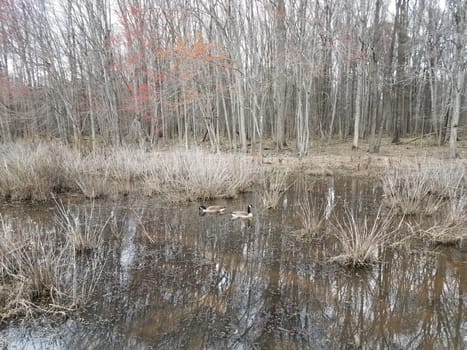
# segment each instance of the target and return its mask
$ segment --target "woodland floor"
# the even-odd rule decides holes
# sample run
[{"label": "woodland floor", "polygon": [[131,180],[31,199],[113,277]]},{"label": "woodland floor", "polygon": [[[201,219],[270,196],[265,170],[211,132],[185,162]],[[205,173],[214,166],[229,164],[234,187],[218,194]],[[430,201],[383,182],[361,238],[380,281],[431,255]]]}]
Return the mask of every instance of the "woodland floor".
[{"label": "woodland floor", "polygon": [[[438,146],[433,141],[409,138],[401,140],[400,144],[392,144],[390,139],[383,139],[379,154],[369,154],[368,149],[368,143],[361,142],[358,149],[352,150],[351,142],[332,142],[325,144],[313,143],[308,155],[300,159],[294,151],[288,150],[277,152],[266,148],[264,152],[263,164],[275,166],[284,166],[304,174],[317,175],[343,175],[366,176],[379,176],[389,169],[404,167],[416,167],[431,162],[437,162],[441,161],[452,162],[448,157],[448,144]],[[454,162],[463,164],[467,167],[467,143],[460,142],[457,147],[458,157]]]}]

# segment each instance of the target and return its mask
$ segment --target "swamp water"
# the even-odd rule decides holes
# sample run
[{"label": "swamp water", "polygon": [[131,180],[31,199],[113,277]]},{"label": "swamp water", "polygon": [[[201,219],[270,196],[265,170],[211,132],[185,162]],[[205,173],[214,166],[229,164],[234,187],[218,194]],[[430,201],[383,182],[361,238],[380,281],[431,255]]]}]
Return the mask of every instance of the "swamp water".
[{"label": "swamp water", "polygon": [[[286,194],[288,203],[271,210],[262,209],[261,194],[250,193],[235,200],[216,202],[234,209],[243,209],[251,202],[254,206],[254,217],[251,221],[230,220],[230,214],[198,216],[198,202],[172,208],[152,199],[128,199],[118,202],[96,201],[102,216],[112,215],[113,234],[105,248],[107,255],[101,281],[91,301],[65,321],[35,322],[28,325],[9,324],[0,331],[0,343],[4,349],[463,349],[467,341],[467,326],[465,308],[467,287],[467,252],[461,248],[445,248],[421,245],[417,248],[399,247],[378,252],[381,262],[363,270],[348,270],[328,261],[339,245],[328,239],[312,239],[297,232],[301,225],[296,214],[299,197],[303,195],[292,188]],[[332,215],[340,215],[344,203],[361,213],[376,213],[381,197],[379,185],[351,178],[329,178],[316,182],[309,195]],[[1,207],[2,216],[20,217],[25,216],[53,225],[54,204],[47,207]],[[89,206],[89,202],[75,205]]]}]

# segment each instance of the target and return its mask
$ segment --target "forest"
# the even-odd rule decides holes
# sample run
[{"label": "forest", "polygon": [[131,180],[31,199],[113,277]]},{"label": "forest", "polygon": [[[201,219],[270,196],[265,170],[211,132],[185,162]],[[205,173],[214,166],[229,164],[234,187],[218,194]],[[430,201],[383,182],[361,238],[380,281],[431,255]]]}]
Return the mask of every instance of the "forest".
[{"label": "forest", "polygon": [[291,148],[301,156],[312,152],[314,140],[349,139],[357,149],[362,139],[368,141],[370,154],[379,152],[383,135],[397,144],[403,136],[430,137],[437,145],[449,144],[449,155],[454,159],[458,140],[465,129],[466,5],[465,0],[358,0],[253,0],[67,0],[58,2],[49,0],[0,0],[0,141],[7,142],[18,140],[57,140],[76,145],[85,143],[91,147],[133,144],[155,145],[162,142],[189,146],[205,143],[213,150],[261,151],[267,143],[277,150]]},{"label": "forest", "polygon": [[467,241],[467,103],[466,94],[467,0],[0,0],[0,349],[466,349]]}]

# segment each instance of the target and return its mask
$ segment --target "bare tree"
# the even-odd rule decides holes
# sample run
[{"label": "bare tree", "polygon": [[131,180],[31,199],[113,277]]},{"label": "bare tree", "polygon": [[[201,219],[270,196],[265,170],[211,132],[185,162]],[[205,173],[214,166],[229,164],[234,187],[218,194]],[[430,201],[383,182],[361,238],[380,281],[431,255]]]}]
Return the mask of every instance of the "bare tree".
[{"label": "bare tree", "polygon": [[456,158],[457,154],[456,147],[457,149],[457,136],[458,132],[459,116],[461,108],[461,99],[464,89],[465,59],[466,13],[467,8],[465,1],[457,0],[453,0],[448,3],[454,19],[455,31],[455,58],[452,71],[453,72],[454,88],[454,102],[451,120],[451,125],[449,147],[449,156],[452,158]]}]

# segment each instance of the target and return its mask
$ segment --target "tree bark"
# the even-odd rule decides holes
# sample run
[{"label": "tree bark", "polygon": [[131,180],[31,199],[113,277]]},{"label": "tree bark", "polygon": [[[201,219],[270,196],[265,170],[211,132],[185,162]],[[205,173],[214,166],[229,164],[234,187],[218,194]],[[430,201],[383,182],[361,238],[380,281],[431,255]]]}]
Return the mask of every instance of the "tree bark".
[{"label": "tree bark", "polygon": [[456,45],[456,57],[453,69],[453,74],[455,78],[454,95],[454,104],[452,110],[451,125],[449,145],[449,154],[450,158],[456,158],[457,154],[457,141],[459,118],[461,107],[461,98],[464,88],[464,78],[465,38],[466,8],[465,0],[453,0],[451,7],[453,11],[453,15],[455,20],[456,34],[455,47]]}]

